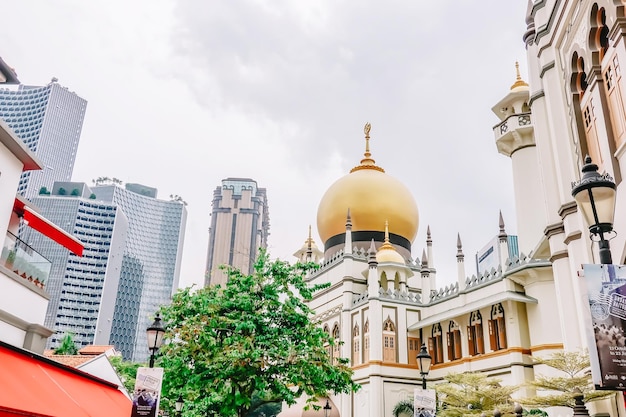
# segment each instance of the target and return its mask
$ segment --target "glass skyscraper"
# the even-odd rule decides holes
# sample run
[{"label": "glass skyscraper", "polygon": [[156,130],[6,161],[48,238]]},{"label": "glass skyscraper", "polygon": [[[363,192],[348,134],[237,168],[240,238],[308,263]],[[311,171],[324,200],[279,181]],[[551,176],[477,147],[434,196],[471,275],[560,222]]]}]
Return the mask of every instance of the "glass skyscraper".
[{"label": "glass skyscraper", "polygon": [[136,184],[126,184],[124,188],[115,184],[107,184],[91,187],[98,201],[113,203],[124,212],[128,219],[128,230],[123,257],[110,341],[126,358],[135,361],[144,361],[148,356],[146,331],[155,313],[161,305],[170,303],[172,294],[178,287],[185,226],[187,213],[185,203],[178,201],[157,200],[157,189]]},{"label": "glass skyscraper", "polygon": [[45,285],[50,297],[44,325],[56,332],[48,339],[48,348],[57,348],[65,333],[72,333],[77,346],[82,347],[92,344],[105,345],[109,344],[118,289],[122,262],[128,228],[128,222],[124,213],[113,203],[94,200],[95,196],[85,183],[56,182],[49,195],[43,194],[33,198],[33,203],[41,209],[41,214],[80,240],[84,245],[83,257],[76,256],[43,235],[26,228],[23,232],[27,241],[52,263],[52,269]]},{"label": "glass skyscraper", "polygon": [[36,196],[42,187],[51,188],[55,181],[70,181],[72,173],[86,109],[87,101],[60,85],[54,79],[47,86],[31,86],[19,85],[16,89],[0,88],[0,116],[45,165],[44,169],[39,171],[28,171],[22,174],[18,193],[30,199]]}]

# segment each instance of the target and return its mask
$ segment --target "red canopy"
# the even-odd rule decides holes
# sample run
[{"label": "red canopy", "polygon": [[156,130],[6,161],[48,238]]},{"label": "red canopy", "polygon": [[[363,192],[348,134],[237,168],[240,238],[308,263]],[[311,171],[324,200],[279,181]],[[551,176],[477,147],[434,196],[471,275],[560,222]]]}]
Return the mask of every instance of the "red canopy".
[{"label": "red canopy", "polygon": [[28,226],[38,231],[71,251],[78,256],[82,256],[83,252],[84,246],[79,240],[35,211],[19,198],[16,198],[14,204],[14,211],[19,215],[23,217],[24,222],[28,224]]},{"label": "red canopy", "polygon": [[32,353],[1,343],[0,350],[0,417],[31,416],[44,417],[127,417],[131,415],[132,402],[113,384],[76,369],[68,367]]}]

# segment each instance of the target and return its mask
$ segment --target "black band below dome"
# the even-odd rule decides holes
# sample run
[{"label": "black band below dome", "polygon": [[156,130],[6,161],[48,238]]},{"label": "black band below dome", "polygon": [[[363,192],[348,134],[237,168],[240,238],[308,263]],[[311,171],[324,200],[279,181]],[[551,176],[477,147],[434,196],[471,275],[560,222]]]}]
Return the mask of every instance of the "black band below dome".
[{"label": "black band below dome", "polygon": [[[353,231],[351,233],[353,242],[370,242],[372,239],[376,242],[384,242],[385,233],[380,231]],[[410,252],[411,250],[411,242],[407,239],[399,235],[389,233],[389,239],[391,244],[400,246],[406,249]],[[337,245],[345,244],[345,232],[331,237],[324,243],[324,248],[330,248]]]}]

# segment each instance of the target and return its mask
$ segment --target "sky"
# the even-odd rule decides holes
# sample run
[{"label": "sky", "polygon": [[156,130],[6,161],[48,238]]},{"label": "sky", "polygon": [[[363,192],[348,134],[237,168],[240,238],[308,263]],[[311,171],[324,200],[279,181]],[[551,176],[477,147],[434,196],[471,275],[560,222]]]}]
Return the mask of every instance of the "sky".
[{"label": "sky", "polygon": [[314,240],[322,247],[315,225],[318,202],[330,185],[359,163],[364,150],[363,125],[371,122],[371,150],[376,163],[411,189],[420,211],[420,228],[413,246],[413,256],[419,258],[425,246],[427,225],[431,228],[438,287],[456,282],[457,232],[461,237],[469,276],[475,268],[473,255],[498,233],[498,213],[502,211],[508,234],[516,233],[511,160],[497,151],[492,129],[499,121],[491,109],[508,92],[516,77],[515,62],[519,60],[522,78],[527,79],[524,42],[526,0],[389,0],[384,2],[369,0],[91,0],[20,0],[2,5],[5,18],[0,26],[0,56],[15,69],[22,83],[43,86],[52,78],[89,101],[72,180],[90,183],[103,175],[158,188],[160,199],[179,194],[189,205],[181,273],[181,286],[204,282],[212,193],[226,177],[250,177],[267,190],[271,225],[268,249],[273,257],[288,260],[301,247],[312,224]]}]

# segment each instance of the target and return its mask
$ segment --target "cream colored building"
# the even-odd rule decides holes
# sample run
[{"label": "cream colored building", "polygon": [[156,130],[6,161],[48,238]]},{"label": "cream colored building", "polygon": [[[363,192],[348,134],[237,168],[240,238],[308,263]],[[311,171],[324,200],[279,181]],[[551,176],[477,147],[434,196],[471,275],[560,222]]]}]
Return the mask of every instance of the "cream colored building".
[{"label": "cream colored building", "polygon": [[228,275],[220,267],[224,265],[234,267],[245,273],[252,273],[254,264],[260,248],[267,248],[267,240],[269,233],[269,210],[266,189],[258,187],[256,181],[248,178],[226,178],[214,192],[212,204],[211,222],[205,279],[205,285],[225,284]]}]

